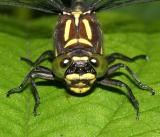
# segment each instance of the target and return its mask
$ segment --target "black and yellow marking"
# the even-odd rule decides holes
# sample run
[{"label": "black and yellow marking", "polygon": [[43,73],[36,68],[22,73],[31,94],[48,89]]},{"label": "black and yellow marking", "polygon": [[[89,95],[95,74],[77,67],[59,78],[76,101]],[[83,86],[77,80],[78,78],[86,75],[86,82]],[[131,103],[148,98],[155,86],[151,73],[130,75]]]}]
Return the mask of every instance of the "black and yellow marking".
[{"label": "black and yellow marking", "polygon": [[82,94],[87,92],[91,89],[88,85],[88,87],[78,88],[74,87],[70,87],[70,90],[75,93]]},{"label": "black and yellow marking", "polygon": [[83,19],[82,22],[84,23],[86,32],[87,35],[89,40],[93,39],[92,38],[92,31],[88,20],[87,19]]},{"label": "black and yellow marking", "polygon": [[85,44],[86,47],[93,47],[92,43],[86,39],[81,38],[79,39],[75,39],[77,38],[73,39],[70,39],[72,40],[68,41],[64,47],[65,48],[67,48],[74,45],[77,46],[75,45],[80,43],[81,44]]},{"label": "black and yellow marking", "polygon": [[67,20],[66,22],[64,36],[64,40],[67,41],[69,39],[70,29],[72,21],[71,20]]},{"label": "black and yellow marking", "polygon": [[75,25],[78,26],[79,25],[80,17],[82,13],[82,11],[78,10],[73,12],[72,13],[73,17],[74,15],[75,21]]},{"label": "black and yellow marking", "polygon": [[96,78],[96,76],[94,74],[90,73],[86,73],[82,75],[78,74],[73,73],[75,74],[70,74],[66,75],[66,79],[70,81],[75,80],[92,80]]},{"label": "black and yellow marking", "polygon": [[[70,74],[66,75],[65,80],[68,85],[70,85],[70,90],[76,93],[85,93],[89,90],[91,89],[91,85],[92,84],[96,81],[96,76],[94,74],[90,73],[82,74],[84,75],[77,74],[73,73],[75,74]],[[85,80],[89,81],[89,83],[90,85],[88,85],[83,81]],[[72,81],[76,81],[74,80],[78,81],[80,81],[74,84],[72,84]]]}]

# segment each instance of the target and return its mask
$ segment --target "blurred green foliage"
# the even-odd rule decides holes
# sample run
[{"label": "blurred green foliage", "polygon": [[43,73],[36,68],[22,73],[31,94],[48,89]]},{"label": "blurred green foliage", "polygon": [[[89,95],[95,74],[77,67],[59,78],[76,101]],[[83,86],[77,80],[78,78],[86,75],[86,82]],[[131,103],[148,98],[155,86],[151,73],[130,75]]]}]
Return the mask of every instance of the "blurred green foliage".
[{"label": "blurred green foliage", "polygon": [[[160,80],[159,76],[160,64],[160,60],[159,56],[160,50],[160,19],[159,4],[155,3],[124,8],[98,14],[100,25],[101,23],[104,34],[104,48],[105,54],[116,52],[119,52],[132,57],[139,54],[147,54],[150,58],[148,62],[141,60],[131,63],[127,63],[134,71],[141,80],[153,87],[157,91],[155,96],[151,96],[148,92],[138,89],[126,75],[122,75],[116,78],[125,82],[131,87],[140,104],[140,120],[135,119],[136,116],[133,108],[127,97],[117,93],[120,92],[125,92],[125,89],[116,89],[96,87],[93,93],[82,98],[68,95],[66,92],[65,87],[56,83],[46,83],[39,80],[38,89],[41,99],[41,103],[38,111],[41,114],[36,118],[32,114],[34,103],[30,88],[28,86],[22,94],[16,94],[7,99],[6,94],[7,90],[20,84],[24,77],[31,69],[26,63],[19,60],[20,55],[34,60],[44,51],[52,48],[53,43],[52,38],[52,30],[56,23],[56,17],[50,16],[30,10],[15,8],[3,11],[9,16],[0,15],[0,137],[136,137],[160,137],[160,87]],[[51,63],[46,61],[43,65],[51,67]],[[122,72],[126,73],[123,69]]]}]

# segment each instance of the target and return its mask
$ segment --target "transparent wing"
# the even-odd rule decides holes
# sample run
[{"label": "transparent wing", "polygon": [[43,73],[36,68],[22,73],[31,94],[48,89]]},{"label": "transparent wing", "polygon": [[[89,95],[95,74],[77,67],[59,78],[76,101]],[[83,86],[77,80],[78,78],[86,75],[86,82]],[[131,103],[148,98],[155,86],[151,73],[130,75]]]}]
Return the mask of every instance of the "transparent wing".
[{"label": "transparent wing", "polygon": [[144,3],[158,1],[160,1],[160,0],[94,0],[91,5],[91,7],[90,5],[91,10],[97,11],[106,10],[110,9],[115,8],[121,7],[133,4]]},{"label": "transparent wing", "polygon": [[61,0],[0,0],[0,6],[14,6],[28,8],[41,11],[43,12],[52,13],[58,13],[63,12],[61,11],[65,8]]}]

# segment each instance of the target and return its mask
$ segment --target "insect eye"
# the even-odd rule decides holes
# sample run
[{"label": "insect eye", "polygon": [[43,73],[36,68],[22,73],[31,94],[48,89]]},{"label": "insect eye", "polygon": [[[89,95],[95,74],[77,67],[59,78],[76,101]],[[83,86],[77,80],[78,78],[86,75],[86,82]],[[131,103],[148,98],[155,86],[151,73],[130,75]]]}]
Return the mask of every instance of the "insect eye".
[{"label": "insect eye", "polygon": [[66,67],[71,63],[71,58],[65,58],[65,59],[61,61],[61,64],[60,62],[61,67],[65,68]]},{"label": "insect eye", "polygon": [[91,65],[94,65],[92,66],[98,67],[99,65],[99,61],[95,58],[91,58],[90,61]]}]

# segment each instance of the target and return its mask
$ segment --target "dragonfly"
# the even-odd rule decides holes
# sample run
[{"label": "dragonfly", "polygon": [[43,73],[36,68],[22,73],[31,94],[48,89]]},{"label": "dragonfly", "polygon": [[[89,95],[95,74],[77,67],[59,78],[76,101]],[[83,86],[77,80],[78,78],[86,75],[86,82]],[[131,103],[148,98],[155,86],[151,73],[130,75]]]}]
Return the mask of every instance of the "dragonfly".
[{"label": "dragonfly", "polygon": [[[119,63],[113,64],[117,60],[122,60],[128,62],[133,62],[140,59],[147,59],[147,55],[138,55],[133,57],[129,57],[123,54],[119,53],[113,53],[105,56],[103,49],[103,31],[100,26],[96,17],[96,12],[104,11],[125,6],[129,5],[136,4],[159,1],[160,0],[90,0],[86,1],[82,0],[70,0],[69,6],[67,6],[60,0],[0,0],[0,5],[21,7],[28,8],[39,11],[52,14],[57,14],[58,18],[57,24],[54,31],[54,40],[55,50],[49,50],[45,51],[38,57],[36,61],[31,61],[30,59],[23,57],[22,59],[28,63],[33,67],[31,71],[27,74],[22,83],[17,87],[12,89],[7,92],[7,97],[15,93],[21,93],[29,83],[32,87],[32,91],[35,101],[34,109],[33,111],[36,116],[37,114],[37,109],[40,103],[40,98],[36,86],[35,79],[39,79],[62,82],[63,84],[69,92],[75,95],[85,95],[91,92],[95,86],[93,85],[102,85],[108,87],[116,87],[125,88],[127,91],[127,95],[133,105],[136,112],[136,116],[139,117],[139,104],[132,91],[130,87],[125,83],[119,80],[113,79],[113,74],[121,68],[127,71],[133,79],[138,87],[144,90],[151,92],[153,96],[155,93],[154,89],[147,85],[141,82],[134,72],[128,66],[123,63]],[[48,68],[40,64],[48,58],[52,60],[52,68]]]}]

